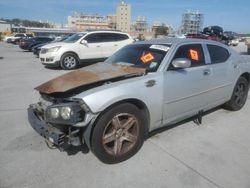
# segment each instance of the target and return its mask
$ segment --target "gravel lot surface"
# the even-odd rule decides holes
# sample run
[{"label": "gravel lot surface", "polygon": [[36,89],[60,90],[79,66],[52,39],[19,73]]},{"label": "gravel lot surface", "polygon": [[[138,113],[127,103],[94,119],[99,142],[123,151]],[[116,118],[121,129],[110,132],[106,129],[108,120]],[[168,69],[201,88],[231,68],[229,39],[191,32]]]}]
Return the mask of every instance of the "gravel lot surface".
[{"label": "gravel lot surface", "polygon": [[[107,165],[102,163],[90,152],[85,149],[81,151],[62,152],[48,149],[44,141],[30,126],[28,122],[26,109],[29,104],[37,102],[39,95],[33,88],[39,84],[66,72],[64,70],[46,69],[32,53],[22,51],[19,47],[11,44],[0,43],[0,98],[0,188],[45,188],[49,187],[96,188],[138,187],[147,188],[200,188],[204,187],[245,188],[250,188],[250,134],[250,96],[248,100],[246,106],[238,112],[231,112],[221,109],[217,109],[205,116],[201,126],[197,126],[191,121],[182,124],[153,136],[145,142],[141,150],[132,158],[122,163],[114,165]],[[250,62],[249,56],[245,54],[246,48],[242,42],[236,49]]]}]

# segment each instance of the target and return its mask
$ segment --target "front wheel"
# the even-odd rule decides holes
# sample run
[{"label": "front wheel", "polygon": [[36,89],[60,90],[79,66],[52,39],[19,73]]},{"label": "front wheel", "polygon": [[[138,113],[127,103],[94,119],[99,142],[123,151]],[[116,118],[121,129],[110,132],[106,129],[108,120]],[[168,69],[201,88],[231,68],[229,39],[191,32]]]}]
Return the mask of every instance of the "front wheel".
[{"label": "front wheel", "polygon": [[249,88],[249,84],[247,80],[243,77],[240,77],[237,82],[236,84],[232,95],[230,101],[227,102],[224,106],[226,109],[234,111],[240,110],[244,105],[246,102],[248,94]]},{"label": "front wheel", "polygon": [[67,53],[63,55],[60,62],[61,63],[61,67],[66,70],[70,70],[75,69],[78,67],[78,58],[75,54],[71,53]]},{"label": "front wheel", "polygon": [[144,141],[144,132],[145,130],[144,117],[140,110],[132,104],[126,103],[114,107],[106,112],[100,117],[95,126],[93,132],[91,142],[91,148],[93,152],[102,162],[110,164],[118,163],[128,159],[136,153],[141,147]]}]

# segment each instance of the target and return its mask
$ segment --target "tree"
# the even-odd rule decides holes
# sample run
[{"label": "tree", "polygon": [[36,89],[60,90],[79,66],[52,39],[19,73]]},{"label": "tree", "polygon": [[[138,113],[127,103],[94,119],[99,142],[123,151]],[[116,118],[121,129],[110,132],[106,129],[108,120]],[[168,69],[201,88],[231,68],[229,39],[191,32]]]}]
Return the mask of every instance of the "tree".
[{"label": "tree", "polygon": [[3,19],[2,17],[2,20],[7,21],[5,22],[11,23],[18,26],[31,27],[38,27],[47,28],[51,28],[54,26],[50,24],[45,22],[41,22],[28,20],[24,19],[26,20],[16,18],[12,19]]},{"label": "tree", "polygon": [[167,36],[169,32],[169,28],[166,26],[163,25],[161,26],[156,27],[155,32],[155,37],[156,39],[158,35],[162,35]]}]

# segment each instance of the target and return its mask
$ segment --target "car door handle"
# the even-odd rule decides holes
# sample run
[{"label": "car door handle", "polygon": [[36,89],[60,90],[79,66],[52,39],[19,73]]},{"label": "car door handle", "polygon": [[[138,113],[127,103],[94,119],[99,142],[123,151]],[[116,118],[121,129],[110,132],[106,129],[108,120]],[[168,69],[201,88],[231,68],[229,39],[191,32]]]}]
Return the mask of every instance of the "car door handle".
[{"label": "car door handle", "polygon": [[118,46],[116,43],[114,46]]},{"label": "car door handle", "polygon": [[210,75],[211,74],[211,70],[209,69],[207,69],[203,71],[203,75],[206,76]]},{"label": "car door handle", "polygon": [[239,67],[239,66],[235,64],[234,67],[234,69],[238,69]]},{"label": "car door handle", "polygon": [[156,84],[156,80],[150,80],[146,82],[145,81],[146,87],[152,87]]},{"label": "car door handle", "polygon": [[95,46],[98,47],[102,47],[99,45]]}]

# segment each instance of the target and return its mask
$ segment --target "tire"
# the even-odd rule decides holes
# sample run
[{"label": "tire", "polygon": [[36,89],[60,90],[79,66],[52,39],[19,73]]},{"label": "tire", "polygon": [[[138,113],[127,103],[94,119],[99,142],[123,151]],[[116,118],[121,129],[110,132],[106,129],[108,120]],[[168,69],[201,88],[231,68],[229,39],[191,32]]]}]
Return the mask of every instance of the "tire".
[{"label": "tire", "polygon": [[248,53],[250,56],[250,48],[248,48]]},{"label": "tire", "polygon": [[143,115],[140,111],[135,105],[129,103],[125,103],[116,106],[105,112],[101,116],[97,121],[94,128],[92,135],[91,142],[91,147],[92,151],[96,156],[100,160],[105,163],[110,164],[118,163],[126,160],[133,156],[140,149],[143,144],[144,140],[145,126],[145,119]]},{"label": "tire", "polygon": [[237,82],[234,88],[233,93],[231,97],[230,101],[227,102],[224,106],[224,108],[232,111],[236,111],[239,110],[243,107],[246,102],[248,94],[249,88],[249,84],[247,80],[243,77],[240,77]]},{"label": "tire", "polygon": [[69,70],[76,69],[78,67],[79,61],[77,56],[73,53],[67,53],[63,55],[60,61],[60,63],[61,67],[65,70]]}]

